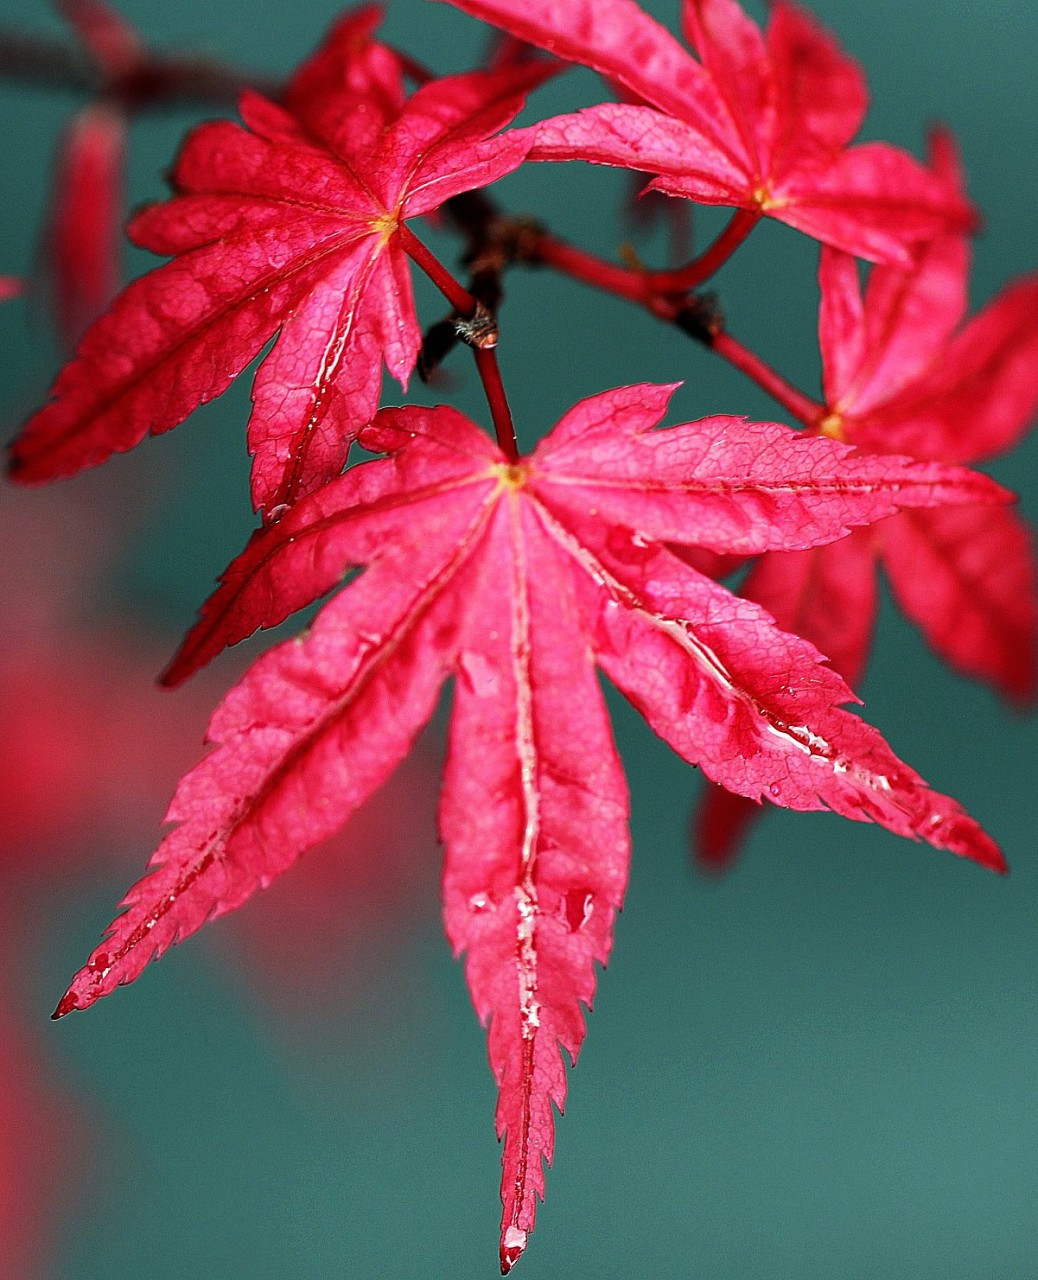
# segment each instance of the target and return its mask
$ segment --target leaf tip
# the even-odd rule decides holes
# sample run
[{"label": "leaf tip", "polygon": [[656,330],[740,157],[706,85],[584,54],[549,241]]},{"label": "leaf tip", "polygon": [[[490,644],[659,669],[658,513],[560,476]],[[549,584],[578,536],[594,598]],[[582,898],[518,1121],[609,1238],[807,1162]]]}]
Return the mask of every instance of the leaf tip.
[{"label": "leaf tip", "polygon": [[80,1008],[80,1006],[77,996],[70,988],[62,997],[51,1017],[52,1020],[60,1020],[69,1013]]},{"label": "leaf tip", "polygon": [[500,1269],[502,1275],[507,1275],[519,1260],[526,1248],[528,1237],[528,1232],[513,1225],[508,1227],[502,1234],[500,1249]]},{"label": "leaf tip", "polygon": [[25,469],[25,463],[24,459],[17,450],[16,443],[9,446],[6,463],[6,470],[8,478],[13,482],[18,483],[24,482],[23,473]]},{"label": "leaf tip", "polygon": [[34,450],[32,440],[24,433],[12,441],[8,446],[6,460],[6,471],[8,479],[14,484],[26,486],[36,486],[62,477],[65,473],[58,467],[53,467],[48,463],[46,451]]},{"label": "leaf tip", "polygon": [[971,859],[986,869],[1001,875],[1007,875],[1009,871],[1008,863],[999,845],[985,832],[974,823],[970,822],[961,828],[953,826],[946,841],[941,842],[953,852]]},{"label": "leaf tip", "polygon": [[180,651],[178,651],[156,678],[156,683],[158,687],[169,690],[174,688],[183,683],[187,673],[183,670],[184,662]]}]

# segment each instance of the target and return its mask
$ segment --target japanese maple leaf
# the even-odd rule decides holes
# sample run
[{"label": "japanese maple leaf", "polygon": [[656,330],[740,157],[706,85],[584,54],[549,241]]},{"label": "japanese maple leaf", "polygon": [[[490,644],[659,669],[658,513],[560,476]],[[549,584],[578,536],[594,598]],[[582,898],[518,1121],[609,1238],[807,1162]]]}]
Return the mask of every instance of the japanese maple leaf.
[{"label": "japanese maple leaf", "polygon": [[908,245],[973,219],[968,206],[906,152],[882,142],[847,147],[861,125],[868,105],[863,72],[807,14],[786,0],[774,3],[763,35],[734,0],[684,0],[682,11],[685,36],[699,54],[698,61],[632,0],[449,0],[453,4],[559,56],[591,67],[643,104],[602,104],[540,124],[529,159],[586,161],[626,167],[658,175],[649,188],[709,204],[726,205],[775,218],[825,242],[871,260],[908,262]]},{"label": "japanese maple leaf", "polygon": [[427,84],[404,102],[399,65],[369,34],[380,14],[370,7],[349,16],[292,82],[283,108],[250,93],[240,103],[245,127],[229,122],[204,123],[188,138],[173,173],[177,196],[136,216],[129,233],[143,247],[176,255],[175,260],[133,283],[84,337],[76,359],[59,374],[52,401],[33,417],[12,449],[12,471],[18,480],[33,482],[73,473],[179,423],[198,405],[221,393],[277,333],[277,340],[257,372],[247,439],[254,458],[252,489],[255,506],[268,517],[341,470],[350,444],[376,409],[383,361],[403,385],[414,365],[421,341],[403,240],[405,220],[431,212],[453,195],[490,183],[518,166],[532,139],[498,132],[519,110],[530,87],[552,72],[542,64],[449,77]]},{"label": "japanese maple leaf", "polygon": [[[970,464],[1016,445],[1038,411],[1038,274],[1016,281],[965,324],[971,251],[965,236],[951,234],[922,247],[912,268],[874,266],[863,298],[856,262],[836,250],[823,248],[820,269],[821,304],[819,330],[823,367],[824,408],[814,429],[871,451]],[[794,553],[772,552],[758,560],[741,593],[765,607],[780,624],[814,643],[853,687],[865,670],[877,605],[878,570],[884,568],[897,602],[939,656],[960,673],[988,682],[1013,701],[1026,703],[1035,697],[1038,630],[1038,593],[1032,533],[1026,522],[1008,507],[969,505],[904,512],[832,545]],[[754,813],[734,797],[710,790],[698,822],[700,851],[709,865],[723,866],[734,854]],[[950,137],[942,134],[932,140],[935,167],[951,182],[962,183]]]},{"label": "japanese maple leaf", "polygon": [[563,1107],[566,1085],[562,1048],[575,1061],[595,986],[594,961],[606,962],[628,872],[628,798],[595,669],[600,667],[674,749],[724,786],[801,810],[830,808],[1001,869],[998,847],[954,801],[930,790],[873,729],[836,705],[853,695],[808,643],[780,631],[758,606],[737,598],[675,557],[665,544],[695,542],[735,554],[818,543],[903,506],[1006,497],[991,481],[962,469],[861,454],[831,439],[801,439],[790,428],[721,417],[656,431],[673,387],[638,386],[604,393],[573,408],[529,457],[512,463],[477,426],[450,408],[383,410],[359,437],[364,448],[389,456],[362,463],[300,500],[280,521],[260,530],[230,568],[166,676],[171,684],[259,626],[270,626],[364,567],[323,609],[308,632],[263,656],[217,710],[209,730],[216,749],[181,782],[166,818],[175,824],[105,937],[60,1003],[56,1016],[87,1005],[138,975],[153,956],[253,895],[342,822],[394,769],[431,715],[447,676],[457,677],[439,824],[446,849],[444,918],[454,951],[467,954],[467,977],[499,1086],[497,1130],[504,1137],[501,1259],[506,1272],[524,1249],[555,1142],[552,1106]]}]

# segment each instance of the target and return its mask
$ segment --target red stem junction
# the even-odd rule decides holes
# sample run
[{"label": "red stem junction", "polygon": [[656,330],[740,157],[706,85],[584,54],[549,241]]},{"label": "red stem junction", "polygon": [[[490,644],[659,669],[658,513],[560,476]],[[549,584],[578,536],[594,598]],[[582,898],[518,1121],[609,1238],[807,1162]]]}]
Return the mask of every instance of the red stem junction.
[{"label": "red stem junction", "polygon": [[676,270],[648,273],[648,282],[652,290],[669,294],[689,292],[699,287],[715,273],[747,238],[762,217],[760,210],[737,209],[725,228],[706,250],[685,266]]},{"label": "red stem junction", "polygon": [[528,260],[551,267],[591,286],[643,306],[659,318],[670,322],[680,310],[685,296],[712,276],[745,240],[760,219],[759,211],[739,209],[718,237],[703,253],[681,268],[664,271],[650,271],[621,266],[600,258],[565,242],[546,232],[530,232],[526,254]]}]

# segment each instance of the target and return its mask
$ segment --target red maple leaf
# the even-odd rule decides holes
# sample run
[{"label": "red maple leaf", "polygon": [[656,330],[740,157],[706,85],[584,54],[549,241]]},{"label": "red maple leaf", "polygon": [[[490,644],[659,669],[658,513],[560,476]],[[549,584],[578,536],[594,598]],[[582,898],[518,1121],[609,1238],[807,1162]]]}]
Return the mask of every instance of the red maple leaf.
[{"label": "red maple leaf", "polygon": [[405,385],[421,345],[405,249],[406,220],[432,211],[457,193],[484,186],[518,167],[530,146],[530,135],[498,134],[522,106],[526,92],[552,72],[544,63],[431,81],[404,102],[401,71],[394,54],[370,38],[380,12],[369,7],[345,18],[291,84],[284,109],[252,93],[241,98],[244,128],[229,121],[203,124],[188,138],[173,172],[176,198],[144,210],[130,225],[132,239],[155,252],[177,255],[174,261],[132,283],[84,337],[75,360],[65,367],[54,386],[54,400],[31,419],[12,451],[12,474],[27,483],[75,473],[182,421],[194,408],[221,393],[277,333],[277,340],[256,374],[248,439],[253,458],[253,500],[268,517],[341,470],[351,442],[376,409],[383,363]]},{"label": "red maple leaf", "polygon": [[530,160],[581,160],[630,168],[658,175],[649,188],[705,203],[734,206],[748,213],[737,228],[742,236],[760,215],[771,216],[821,240],[868,259],[908,262],[908,245],[973,220],[968,204],[906,152],[883,142],[847,147],[861,126],[868,103],[863,72],[807,14],[786,0],[776,0],[763,35],[734,0],[684,0],[684,32],[700,56],[698,61],[632,0],[523,0],[449,0],[453,4],[559,56],[592,67],[644,105],[602,104],[538,125]]},{"label": "red maple leaf", "polygon": [[[813,429],[871,451],[968,464],[1016,445],[1038,411],[1038,275],[1016,281],[966,323],[970,253],[966,236],[951,234],[920,248],[913,267],[874,266],[863,298],[857,263],[842,252],[823,247],[820,268],[821,303],[819,333],[823,365],[824,406]],[[940,657],[961,673],[986,681],[1012,700],[1023,704],[1034,698],[1038,668],[1038,586],[1031,528],[1009,507],[967,506],[901,513],[832,545],[795,553],[773,552],[759,559],[741,592],[767,609],[780,625],[813,642],[853,687],[865,670],[877,605],[877,573],[882,566],[898,603]],[[754,813],[736,799],[712,789],[706,795],[698,823],[699,850],[709,866],[722,866],[732,858]],[[934,165],[949,183],[962,183],[950,137],[933,138]]]},{"label": "red maple leaf", "polygon": [[837,705],[853,696],[810,645],[779,630],[759,607],[737,598],[675,557],[666,544],[695,542],[736,554],[816,544],[906,505],[1006,499],[994,482],[960,468],[861,454],[835,440],[799,438],[790,428],[723,417],[656,431],[673,387],[637,386],[603,394],[575,406],[529,457],[512,463],[474,424],[450,408],[383,410],[359,437],[364,448],[389,456],[360,464],[300,500],[281,520],[260,530],[229,569],[167,674],[169,683],[184,677],[228,644],[275,623],[363,568],[323,609],[309,631],[264,655],[218,709],[209,729],[215,750],[180,783],[166,818],[175,824],[99,946],[61,1000],[56,1016],[87,1005],[138,975],[150,960],[212,918],[236,908],[342,823],[408,753],[450,675],[457,677],[439,826],[446,846],[445,917],[453,949],[467,954],[467,977],[500,1088],[497,1123],[504,1145],[502,1267],[507,1271],[525,1246],[554,1145],[552,1102],[561,1109],[567,1086],[560,1045],[575,1061],[594,990],[594,961],[606,962],[628,872],[627,792],[594,668],[600,667],[676,751],[726,787],[801,810],[829,808],[1002,869],[998,847],[954,801],[930,790],[873,729]]}]

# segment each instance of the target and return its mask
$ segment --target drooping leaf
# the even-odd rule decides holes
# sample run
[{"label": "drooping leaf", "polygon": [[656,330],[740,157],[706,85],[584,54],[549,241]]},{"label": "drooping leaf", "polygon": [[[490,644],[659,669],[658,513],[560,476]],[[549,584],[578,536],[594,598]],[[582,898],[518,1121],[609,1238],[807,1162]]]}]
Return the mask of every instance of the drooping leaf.
[{"label": "drooping leaf", "polygon": [[279,522],[259,531],[227,572],[169,673],[179,679],[229,644],[323,594],[356,568],[363,570],[321,610],[309,633],[262,656],[218,710],[209,729],[214,749],[180,784],[167,817],[175,824],[110,929],[59,1005],[58,1015],[92,1004],[209,919],[235,909],[346,819],[406,755],[451,675],[456,688],[440,821],[446,846],[445,915],[451,944],[462,953],[476,1010],[488,1027],[491,1064],[499,1084],[498,1131],[504,1137],[501,1266],[507,1271],[525,1247],[555,1141],[552,1111],[566,1097],[562,1049],[575,1061],[594,991],[594,961],[605,963],[628,872],[627,794],[594,670],[603,669],[680,755],[738,793],[804,810],[830,808],[1001,869],[998,847],[954,801],[929,789],[872,728],[838,706],[852,696],[815,650],[672,554],[667,545],[700,543],[723,553],[817,545],[898,509],[952,502],[1005,501],[992,481],[957,468],[863,455],[833,440],[800,438],[788,428],[724,417],[655,431],[673,388],[641,386],[606,393],[576,405],[528,458],[512,464],[476,426],[450,408],[383,410],[361,434],[363,447],[386,456],[357,466],[301,499]]}]

